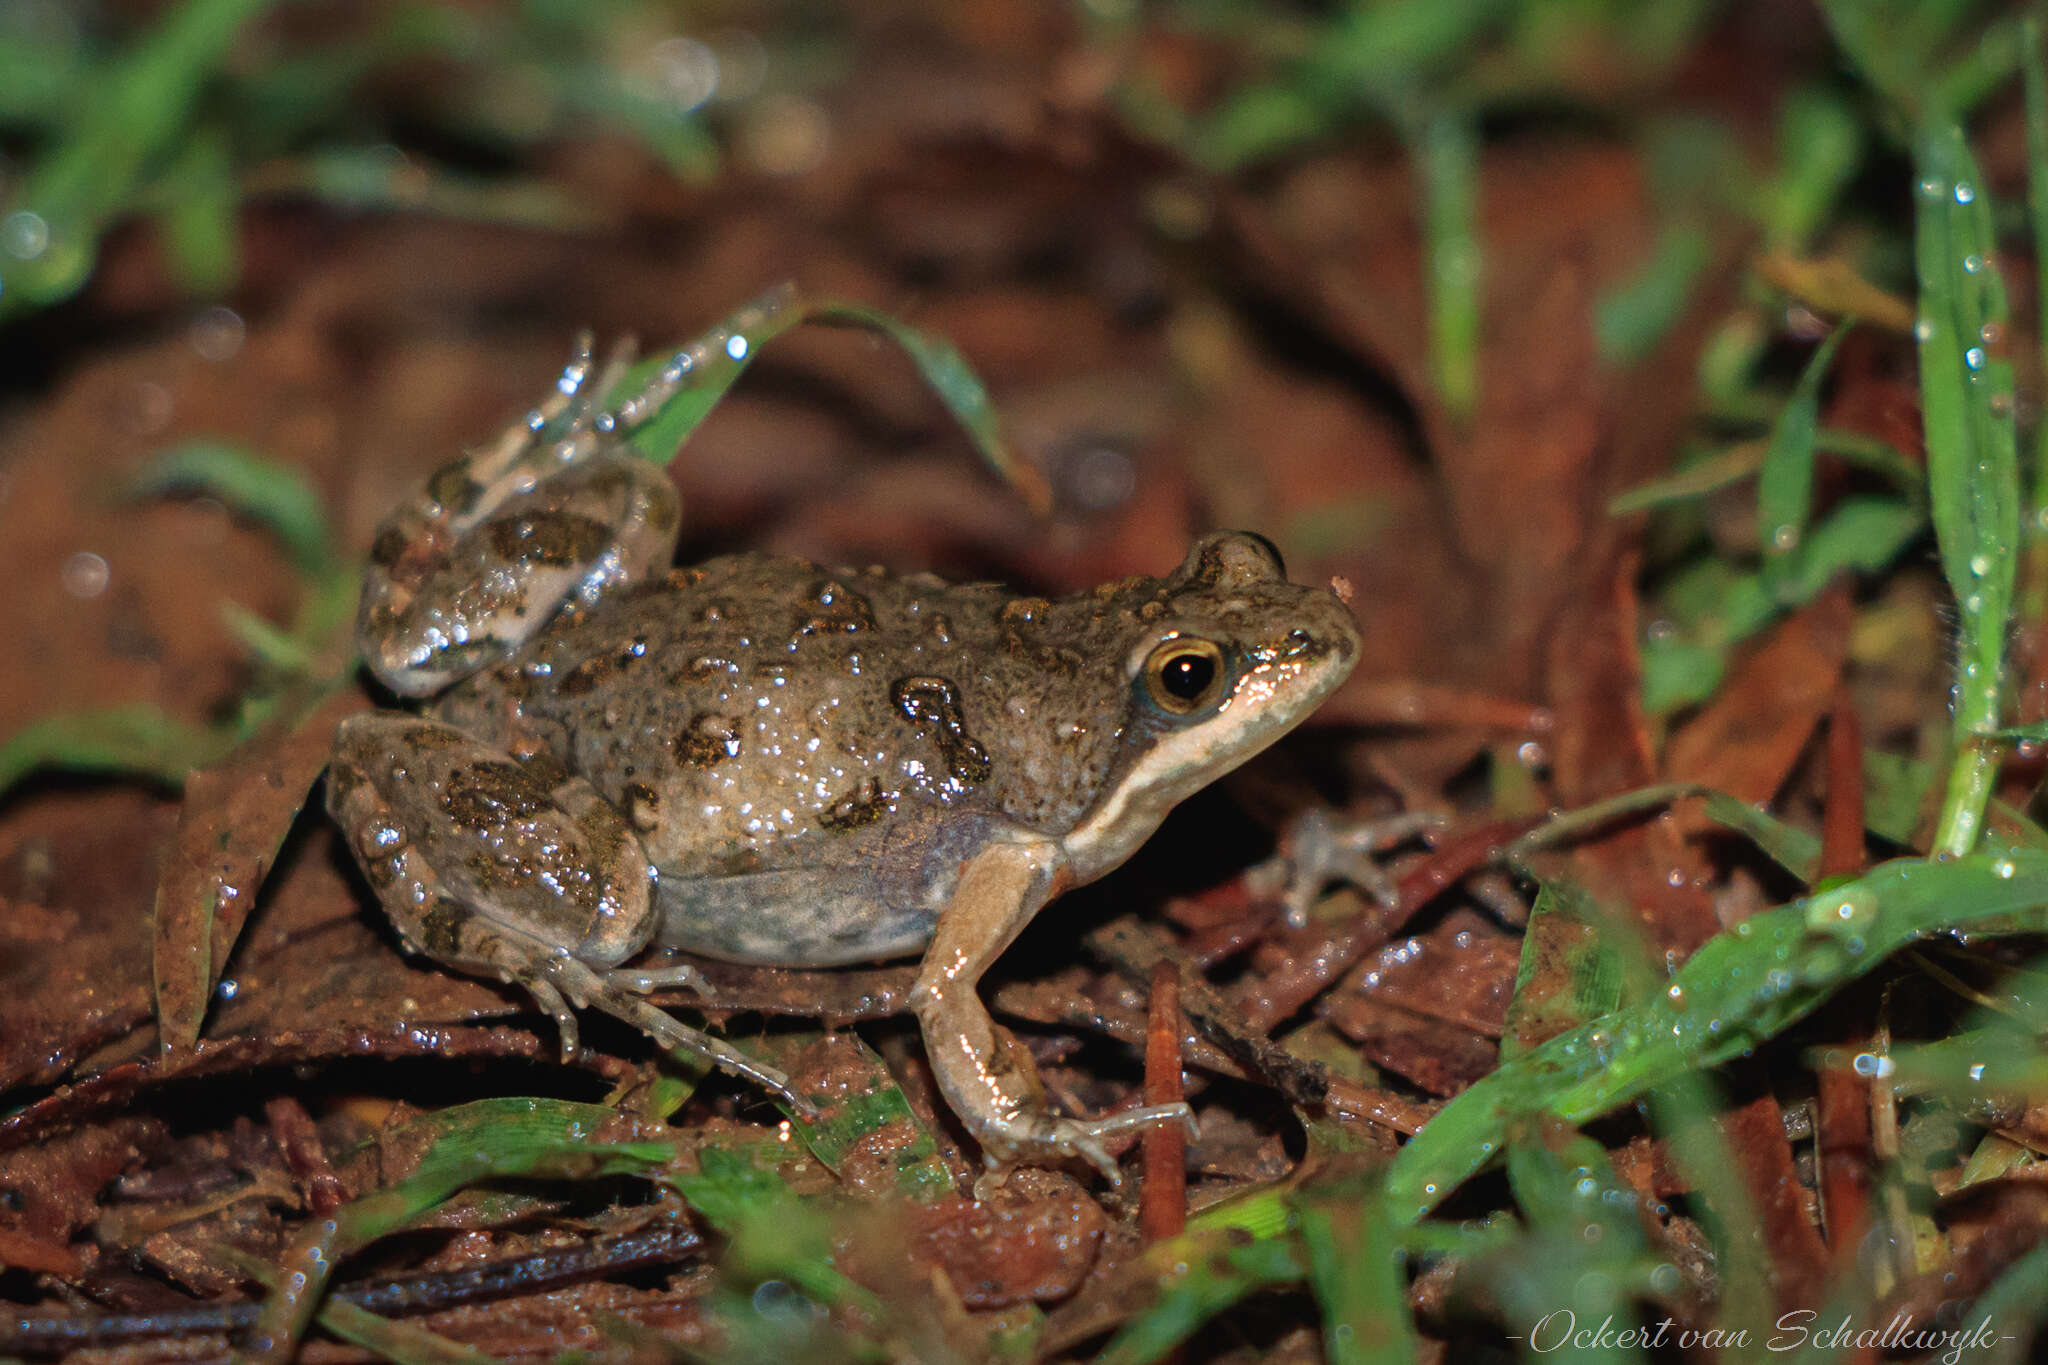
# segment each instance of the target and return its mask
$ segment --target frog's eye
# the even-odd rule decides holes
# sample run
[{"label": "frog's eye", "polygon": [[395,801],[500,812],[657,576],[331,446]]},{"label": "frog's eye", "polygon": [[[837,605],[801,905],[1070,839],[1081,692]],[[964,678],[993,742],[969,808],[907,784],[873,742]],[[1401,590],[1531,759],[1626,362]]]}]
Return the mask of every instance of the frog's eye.
[{"label": "frog's eye", "polygon": [[1165,641],[1155,647],[1144,663],[1143,674],[1149,697],[1159,707],[1172,715],[1188,715],[1212,705],[1222,693],[1226,673],[1222,651],[1213,642],[1199,637],[1180,636]]}]

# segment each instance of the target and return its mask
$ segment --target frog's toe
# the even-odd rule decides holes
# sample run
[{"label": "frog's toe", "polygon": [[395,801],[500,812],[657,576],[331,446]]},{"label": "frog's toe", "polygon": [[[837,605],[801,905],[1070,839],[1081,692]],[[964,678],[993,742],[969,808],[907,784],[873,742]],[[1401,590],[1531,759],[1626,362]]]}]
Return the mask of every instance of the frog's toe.
[{"label": "frog's toe", "polygon": [[689,963],[678,963],[669,966],[649,969],[615,969],[608,974],[611,981],[635,993],[644,994],[673,987],[682,987],[693,991],[699,998],[707,1000],[714,998],[715,993],[705,979],[700,969]]},{"label": "frog's toe", "polygon": [[574,1013],[560,991],[544,977],[519,978],[518,983],[530,994],[541,1010],[552,1018],[557,1028],[562,1060],[565,1064],[573,1062],[580,1054],[580,1034]]}]

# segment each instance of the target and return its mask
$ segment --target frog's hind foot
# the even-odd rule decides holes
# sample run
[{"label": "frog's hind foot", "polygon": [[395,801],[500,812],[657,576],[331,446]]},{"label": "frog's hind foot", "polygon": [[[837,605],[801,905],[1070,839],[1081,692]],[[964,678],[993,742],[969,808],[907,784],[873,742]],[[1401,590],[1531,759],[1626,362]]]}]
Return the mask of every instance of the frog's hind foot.
[{"label": "frog's hind foot", "polygon": [[[537,984],[547,986],[558,1004],[564,994],[579,1007],[594,1007],[640,1029],[665,1048],[683,1050],[732,1075],[753,1082],[796,1113],[808,1118],[818,1114],[814,1105],[795,1090],[786,1074],[745,1054],[723,1040],[685,1024],[631,993],[619,979],[636,974],[596,970],[570,956],[552,957],[540,970],[544,978],[522,982],[532,991]],[[566,1047],[573,1045],[576,1024],[566,1010],[558,1013],[534,990],[537,1000],[555,1016]]]}]

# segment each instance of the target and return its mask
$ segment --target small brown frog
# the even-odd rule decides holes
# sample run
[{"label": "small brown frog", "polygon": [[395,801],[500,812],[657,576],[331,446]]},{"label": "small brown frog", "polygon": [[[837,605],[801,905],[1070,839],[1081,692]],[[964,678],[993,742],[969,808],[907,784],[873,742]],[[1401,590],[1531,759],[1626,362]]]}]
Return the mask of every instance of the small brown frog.
[{"label": "small brown frog", "polygon": [[982,586],[743,553],[672,571],[679,504],[663,471],[628,451],[620,435],[685,376],[688,352],[619,409],[598,408],[619,367],[595,377],[586,344],[545,403],[488,447],[444,467],[381,528],[358,620],[358,644],[376,676],[402,698],[433,698],[422,711],[356,715],[338,731],[327,804],[406,944],[448,966],[519,982],[559,1024],[566,1048],[575,1047],[574,1007],[597,1007],[804,1105],[779,1074],[652,1006],[636,992],[689,975],[621,967],[651,944],[757,965],[823,966],[925,953],[912,999],[940,1088],[991,1161],[1081,1156],[1115,1179],[1103,1139],[1146,1124],[1192,1119],[1181,1103],[1087,1121],[1049,1113],[1030,1067],[1004,1048],[975,992],[978,977],[1049,900],[1123,863],[1177,802],[1266,747],[1308,715],[1351,671],[1361,643],[1350,613],[1331,591],[1290,584],[1274,547],[1254,534],[1208,535],[1167,578],[1134,577],[1054,602]]}]

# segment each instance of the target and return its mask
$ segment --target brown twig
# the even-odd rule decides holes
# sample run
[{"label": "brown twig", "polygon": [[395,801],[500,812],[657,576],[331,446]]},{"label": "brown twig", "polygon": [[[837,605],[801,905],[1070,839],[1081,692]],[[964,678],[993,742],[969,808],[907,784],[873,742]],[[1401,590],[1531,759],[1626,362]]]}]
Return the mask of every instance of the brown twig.
[{"label": "brown twig", "polygon": [[[336,1286],[334,1296],[384,1316],[425,1313],[465,1304],[524,1295],[687,1259],[702,1247],[701,1234],[685,1224],[666,1225],[453,1271],[435,1272]],[[22,1317],[0,1320],[0,1354],[47,1356],[140,1339],[242,1331],[255,1322],[262,1304],[238,1302],[202,1305],[159,1313]]]}]

